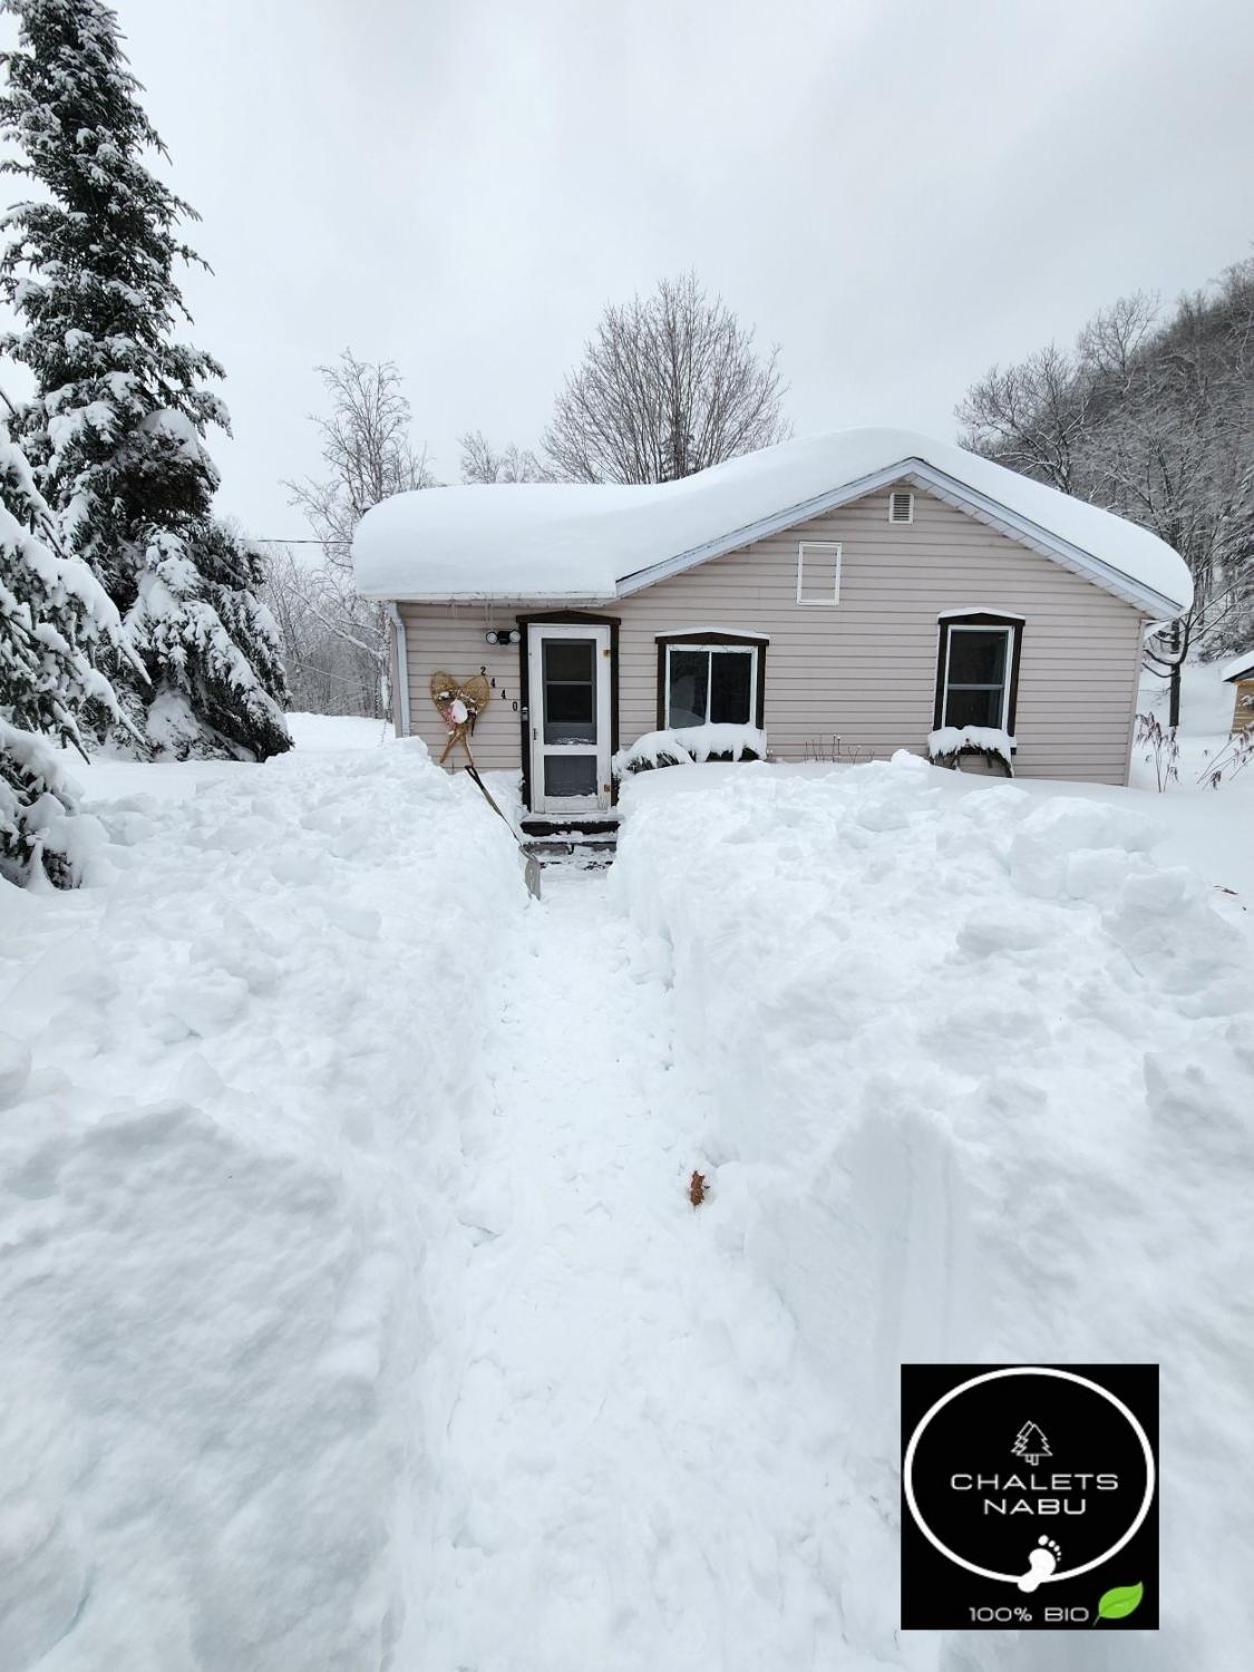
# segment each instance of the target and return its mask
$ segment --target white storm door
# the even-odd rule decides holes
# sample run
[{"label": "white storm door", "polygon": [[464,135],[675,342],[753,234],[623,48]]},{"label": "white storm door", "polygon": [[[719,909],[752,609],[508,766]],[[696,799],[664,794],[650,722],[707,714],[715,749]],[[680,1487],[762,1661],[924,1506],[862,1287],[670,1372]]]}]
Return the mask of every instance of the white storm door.
[{"label": "white storm door", "polygon": [[611,628],[605,625],[532,623],[528,627],[528,696],[530,739],[530,809],[537,813],[595,813],[609,808],[611,800]]}]

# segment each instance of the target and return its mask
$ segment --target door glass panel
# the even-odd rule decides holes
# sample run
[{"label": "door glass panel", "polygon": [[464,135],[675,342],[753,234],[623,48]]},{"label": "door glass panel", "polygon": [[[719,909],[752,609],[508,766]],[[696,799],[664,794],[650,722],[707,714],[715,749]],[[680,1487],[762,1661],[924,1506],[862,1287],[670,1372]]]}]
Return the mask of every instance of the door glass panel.
[{"label": "door glass panel", "polygon": [[596,675],[595,640],[545,639],[543,644],[544,720],[544,743],[596,742],[595,679]]},{"label": "door glass panel", "polygon": [[669,701],[667,724],[671,729],[702,725],[706,719],[710,653],[704,650],[692,651],[672,647],[669,651]]},{"label": "door glass panel", "polygon": [[594,754],[574,755],[545,755],[544,760],[544,793],[546,797],[564,797],[595,796],[597,792],[597,761]]},{"label": "door glass panel", "polygon": [[750,702],[752,653],[743,651],[717,651],[710,654],[710,720],[714,723],[751,724]]}]

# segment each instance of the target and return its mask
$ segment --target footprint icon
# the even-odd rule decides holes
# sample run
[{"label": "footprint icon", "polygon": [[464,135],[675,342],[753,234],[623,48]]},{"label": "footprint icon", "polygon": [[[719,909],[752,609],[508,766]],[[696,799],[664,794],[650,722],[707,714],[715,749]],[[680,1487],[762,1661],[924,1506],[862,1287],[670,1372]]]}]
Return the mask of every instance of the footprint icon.
[{"label": "footprint icon", "polygon": [[1034,1592],[1055,1570],[1061,1555],[1061,1547],[1053,1540],[1042,1534],[1038,1541],[1038,1546],[1030,1552],[1028,1569],[1017,1581],[1018,1590],[1027,1593]]}]

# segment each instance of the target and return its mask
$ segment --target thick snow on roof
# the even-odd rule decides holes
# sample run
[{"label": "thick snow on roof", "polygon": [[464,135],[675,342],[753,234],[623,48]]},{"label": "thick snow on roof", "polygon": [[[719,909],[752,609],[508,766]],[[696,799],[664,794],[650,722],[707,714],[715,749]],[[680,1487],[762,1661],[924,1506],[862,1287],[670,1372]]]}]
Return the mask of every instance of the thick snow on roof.
[{"label": "thick snow on roof", "polygon": [[1220,670],[1220,678],[1224,681],[1232,681],[1248,675],[1254,675],[1254,648],[1251,649],[1227,662]]},{"label": "thick snow on roof", "polygon": [[759,535],[762,523],[786,528],[865,479],[917,461],[951,481],[955,490],[992,502],[987,508],[1093,560],[1099,584],[1129,583],[1138,600],[1186,608],[1192,596],[1191,578],[1180,556],[1147,530],[945,442],[900,429],[859,429],[785,442],[670,483],[654,485],[519,484],[438,488],[397,495],[367,512],[353,541],[357,583],[362,594],[381,599],[611,599],[627,579],[662,564],[702,560]]}]

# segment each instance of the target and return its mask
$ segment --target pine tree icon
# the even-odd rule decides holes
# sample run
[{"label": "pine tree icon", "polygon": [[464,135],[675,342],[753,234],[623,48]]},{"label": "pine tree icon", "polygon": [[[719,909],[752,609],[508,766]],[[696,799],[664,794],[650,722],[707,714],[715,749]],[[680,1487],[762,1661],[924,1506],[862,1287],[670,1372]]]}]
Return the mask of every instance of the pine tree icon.
[{"label": "pine tree icon", "polygon": [[1032,1466],[1053,1454],[1045,1435],[1038,1425],[1029,1421],[1024,1423],[1017,1435],[1012,1450],[1014,1455],[1023,1458]]}]

